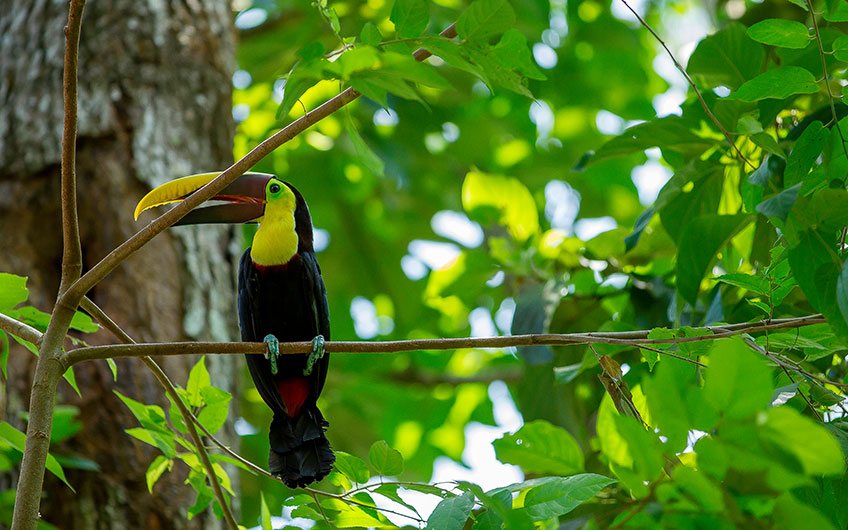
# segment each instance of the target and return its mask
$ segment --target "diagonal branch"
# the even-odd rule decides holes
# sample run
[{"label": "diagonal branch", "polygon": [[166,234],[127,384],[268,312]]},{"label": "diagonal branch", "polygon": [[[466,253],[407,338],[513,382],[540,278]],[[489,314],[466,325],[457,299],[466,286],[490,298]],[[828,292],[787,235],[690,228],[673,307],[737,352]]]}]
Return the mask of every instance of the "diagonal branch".
[{"label": "diagonal branch", "polygon": [[[205,429],[187,407],[178,393],[175,386],[162,369],[150,356],[141,357],[142,362],[150,369],[154,376],[179,410],[194,445],[197,449],[200,460],[207,474],[217,501],[221,507],[224,519],[230,530],[237,530],[238,526],[224,494],[205,446],[194,425],[198,425]],[[126,343],[135,344],[134,340],[97,305],[86,296],[81,302],[81,307],[116,337]]]},{"label": "diagonal branch", "polygon": [[37,345],[40,344],[43,337],[42,333],[36,329],[24,323],[4,314],[0,313],[0,329],[27,341]]},{"label": "diagonal branch", "polygon": [[[75,307],[85,294],[112,271],[130,255],[139,249],[154,237],[175,223],[193,209],[212,197],[244,173],[277,148],[289,141],[316,123],[337,111],[360,96],[359,92],[348,88],[315,109],[308,112],[256,146],[242,158],[221,173],[218,177],[195,192],[176,206],[153,221],[112,251],[64,292],[57,303]],[[416,60],[422,61],[431,55],[427,50],[417,50],[413,55]],[[453,24],[441,32],[441,36],[451,38],[457,35]]]}]

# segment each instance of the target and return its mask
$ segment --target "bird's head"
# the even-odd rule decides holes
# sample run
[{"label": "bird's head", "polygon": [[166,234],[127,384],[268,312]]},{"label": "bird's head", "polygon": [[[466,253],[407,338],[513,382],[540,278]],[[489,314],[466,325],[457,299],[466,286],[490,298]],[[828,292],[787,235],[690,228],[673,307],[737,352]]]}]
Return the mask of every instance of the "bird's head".
[{"label": "bird's head", "polygon": [[[312,227],[310,214],[304,198],[293,186],[274,175],[262,173],[245,173],[209,200],[216,203],[194,209],[178,221],[176,225],[220,223],[259,223],[261,227],[256,237],[267,236],[267,245],[278,248],[284,239],[291,240],[290,235],[295,235],[295,240],[286,242],[286,246],[296,245],[296,251],[312,250]],[[204,173],[179,178],[165,183],[153,189],[138,202],[133,216],[137,219],[142,212],[152,208],[181,201],[217,177],[220,173]],[[255,241],[254,246],[261,245],[262,241]]]}]

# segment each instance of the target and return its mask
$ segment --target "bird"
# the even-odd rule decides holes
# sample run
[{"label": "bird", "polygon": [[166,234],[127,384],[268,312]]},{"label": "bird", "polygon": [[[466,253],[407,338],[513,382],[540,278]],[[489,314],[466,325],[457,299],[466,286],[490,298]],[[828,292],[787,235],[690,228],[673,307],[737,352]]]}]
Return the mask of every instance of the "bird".
[{"label": "bird", "polygon": [[[323,343],[330,338],[330,321],[326,292],[313,244],[313,228],[310,213],[304,197],[293,185],[271,174],[250,172],[242,175],[211,199],[219,203],[193,210],[175,224],[180,225],[216,223],[259,223],[252,244],[245,250],[240,260],[238,279],[238,311],[241,340],[245,342],[267,342],[267,355],[246,355],[247,366],[258,392],[273,414],[269,430],[269,471],[291,488],[305,487],[328,476],[336,457],[326,436],[328,425],[316,403],[325,385],[330,357],[324,352]],[[216,177],[220,173],[202,173],[172,180],[153,189],[138,202],[134,215],[136,219],[144,210],[183,200]],[[308,354],[279,355],[279,341],[312,341],[312,352]]]}]

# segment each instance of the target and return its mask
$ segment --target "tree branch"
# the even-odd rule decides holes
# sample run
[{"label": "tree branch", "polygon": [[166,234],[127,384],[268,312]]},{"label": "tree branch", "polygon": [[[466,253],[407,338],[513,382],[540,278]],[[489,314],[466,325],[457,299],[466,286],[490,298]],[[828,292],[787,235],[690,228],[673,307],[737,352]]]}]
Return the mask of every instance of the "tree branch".
[{"label": "tree branch", "polygon": [[59,292],[61,293],[81,276],[82,258],[77,207],[76,180],[76,150],[78,115],[78,64],[80,33],[85,0],[72,0],[70,3],[68,24],[64,29],[66,40],[63,74],[63,112],[64,118],[61,159],[61,198],[63,241],[62,271]]},{"label": "tree branch", "polygon": [[[221,507],[225,522],[230,530],[238,530],[238,526],[220,484],[205,446],[195,427],[198,425],[205,429],[184,403],[175,386],[161,367],[149,355],[141,358],[141,360],[154,376],[179,410],[194,445],[197,449],[200,460],[206,472],[216,498]],[[81,307],[102,325],[120,340],[126,343],[135,344],[134,340],[98,306],[86,296],[81,302]]]},{"label": "tree branch", "polygon": [[[337,111],[360,96],[356,90],[348,88],[315,109],[306,113],[258,145],[214,179],[140,230],[112,251],[65,291],[57,302],[75,307],[86,293],[105,277],[130,255],[139,249],[154,237],[175,223],[193,209],[212,197],[244,173],[277,148],[286,143],[316,123]],[[431,55],[428,51],[421,49],[412,54],[416,60],[422,61]],[[451,38],[457,35],[453,24],[439,34],[445,37]]]},{"label": "tree branch", "polygon": [[[422,350],[448,350],[464,348],[501,348],[517,346],[599,344],[619,344],[637,346],[648,344],[673,344],[711,340],[752,332],[777,329],[795,328],[826,322],[820,314],[793,318],[769,320],[757,322],[699,328],[714,333],[710,335],[663,339],[648,339],[651,330],[619,332],[594,332],[559,334],[538,334],[480,338],[474,337],[424,339],[389,341],[330,341],[325,343],[325,351],[329,353],[391,353]],[[110,345],[79,348],[68,352],[63,358],[66,368],[81,361],[119,357],[162,356],[197,354],[264,354],[268,351],[266,343],[173,342],[124,345]],[[312,342],[302,341],[298,342],[280,342],[279,354],[301,354],[312,352]]]},{"label": "tree branch", "polygon": [[80,31],[85,0],[69,0],[68,23],[65,29],[66,44],[64,54],[63,86],[64,122],[61,167],[61,198],[63,233],[63,252],[61,277],[57,303],[54,307],[47,330],[42,339],[31,390],[26,439],[19,480],[17,487],[12,525],[12,530],[36,530],[39,520],[39,509],[53,416],[53,409],[58,383],[64,372],[61,361],[62,345],[76,307],[61,303],[62,295],[72,283],[77,283],[81,270],[81,255],[76,204],[75,155],[77,131],[77,75]]},{"label": "tree branch", "polygon": [[4,314],[0,313],[0,329],[34,344],[39,345],[43,337],[42,333],[36,329],[24,323]]}]

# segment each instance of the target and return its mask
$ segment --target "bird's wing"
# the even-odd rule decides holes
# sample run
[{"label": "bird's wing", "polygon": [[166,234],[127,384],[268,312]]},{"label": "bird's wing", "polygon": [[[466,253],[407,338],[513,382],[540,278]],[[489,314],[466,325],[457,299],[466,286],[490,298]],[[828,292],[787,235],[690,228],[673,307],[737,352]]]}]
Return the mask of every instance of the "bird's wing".
[{"label": "bird's wing", "polygon": [[[317,333],[323,336],[325,340],[330,341],[330,319],[326,291],[318,262],[313,252],[308,251],[300,254],[304,267],[304,279],[303,286],[306,291],[304,294],[307,300],[311,300],[312,312]],[[314,394],[315,400],[322,390],[326,379],[329,362],[329,354],[325,353],[313,370]]]},{"label": "bird's wing", "polygon": [[[259,324],[260,312],[259,301],[250,292],[258,292],[256,272],[249,255],[250,248],[243,254],[240,264],[238,283],[238,306],[239,320],[242,342],[260,342],[264,340],[264,336],[260,336]],[[285,413],[285,406],[279,394],[275,380],[270,368],[270,364],[263,356],[252,354],[246,356],[249,372],[260,395],[269,407],[275,412]]]}]

